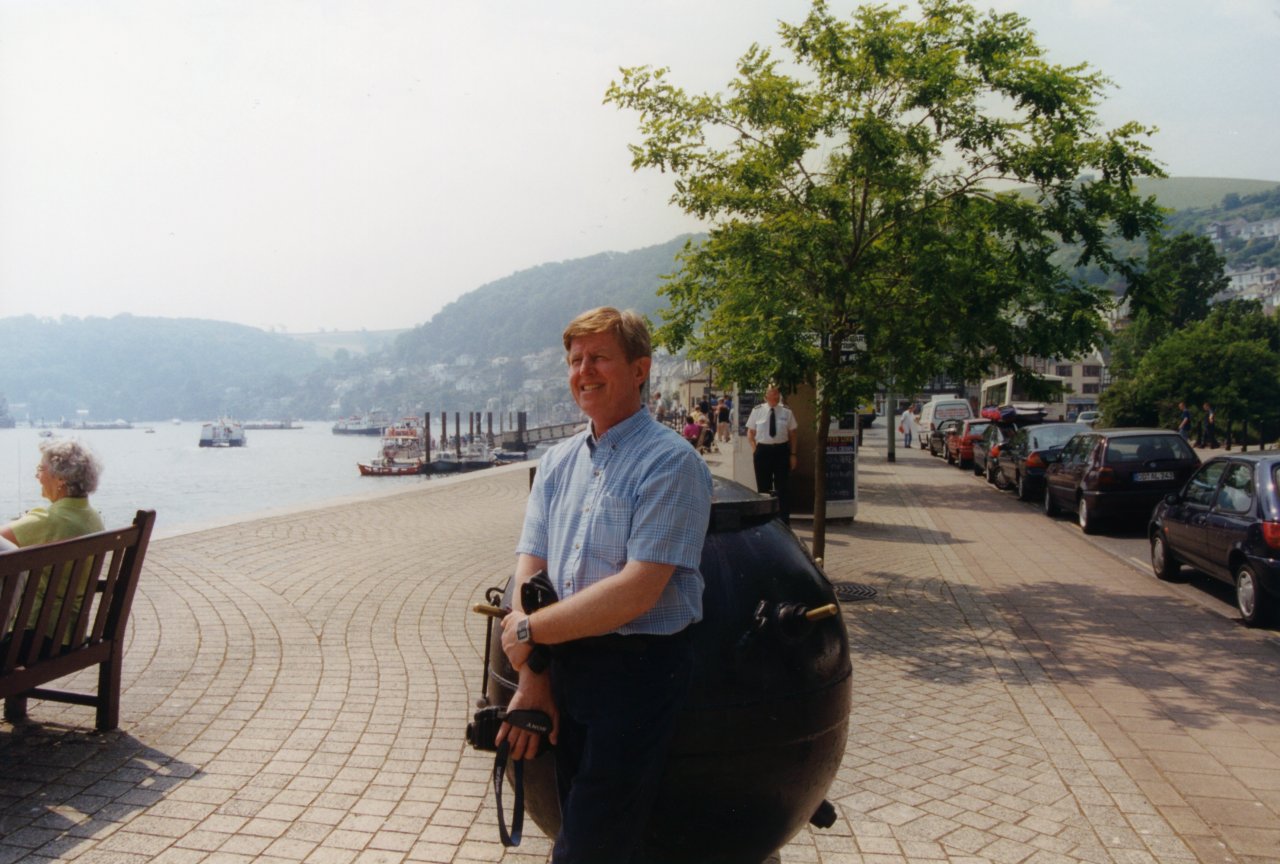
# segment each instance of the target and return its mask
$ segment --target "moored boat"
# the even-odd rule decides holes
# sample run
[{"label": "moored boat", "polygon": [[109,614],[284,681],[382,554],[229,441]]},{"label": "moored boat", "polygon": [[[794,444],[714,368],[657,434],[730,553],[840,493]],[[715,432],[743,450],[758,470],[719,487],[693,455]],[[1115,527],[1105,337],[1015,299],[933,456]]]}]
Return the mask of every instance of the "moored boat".
[{"label": "moored boat", "polygon": [[381,435],[386,428],[392,425],[392,418],[388,412],[380,410],[374,410],[362,415],[356,415],[338,420],[332,428],[333,434],[362,435],[376,436]]},{"label": "moored boat", "polygon": [[221,417],[217,422],[203,423],[199,443],[199,447],[238,447],[245,446],[247,440],[243,427],[239,422]]},{"label": "moored boat", "polygon": [[425,461],[425,431],[415,418],[405,418],[400,423],[386,427],[382,434],[377,455],[372,462],[356,464],[362,476],[407,476],[423,472]]}]

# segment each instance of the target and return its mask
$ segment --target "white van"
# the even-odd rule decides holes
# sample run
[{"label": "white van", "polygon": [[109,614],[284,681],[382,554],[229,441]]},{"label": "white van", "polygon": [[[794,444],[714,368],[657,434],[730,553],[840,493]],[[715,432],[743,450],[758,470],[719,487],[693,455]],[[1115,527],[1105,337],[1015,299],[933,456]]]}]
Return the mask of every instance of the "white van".
[{"label": "white van", "polygon": [[922,407],[919,423],[919,442],[921,449],[927,449],[930,434],[943,420],[952,419],[969,419],[974,416],[968,400],[950,396],[936,396]]}]

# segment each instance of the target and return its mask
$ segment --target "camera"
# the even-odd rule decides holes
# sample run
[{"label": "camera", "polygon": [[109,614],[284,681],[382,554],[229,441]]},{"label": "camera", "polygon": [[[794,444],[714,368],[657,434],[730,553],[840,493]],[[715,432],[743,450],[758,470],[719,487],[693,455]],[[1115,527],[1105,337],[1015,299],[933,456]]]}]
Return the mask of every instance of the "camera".
[{"label": "camera", "polygon": [[466,739],[476,750],[492,752],[497,750],[495,739],[501,725],[505,718],[505,709],[500,706],[489,706],[479,710],[475,713],[472,721],[467,724],[466,731]]}]

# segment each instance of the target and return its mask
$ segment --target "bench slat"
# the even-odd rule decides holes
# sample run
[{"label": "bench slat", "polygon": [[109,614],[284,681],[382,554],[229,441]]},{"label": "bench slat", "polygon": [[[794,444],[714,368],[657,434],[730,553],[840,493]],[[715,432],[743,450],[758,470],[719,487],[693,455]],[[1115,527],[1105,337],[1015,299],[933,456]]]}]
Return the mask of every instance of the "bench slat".
[{"label": "bench slat", "polygon": [[[0,554],[0,659],[0,697],[5,698],[5,719],[16,720],[25,716],[26,700],[36,698],[97,706],[97,728],[105,730],[118,726],[119,693],[125,630],[155,518],[153,510],[139,510],[132,526]],[[97,694],[86,694],[42,688],[42,684],[94,665],[100,666]],[[48,569],[47,587],[41,592],[39,575]],[[36,628],[26,628],[35,612]],[[2,614],[16,604],[15,615]],[[71,642],[62,644],[69,630]],[[78,598],[79,610],[71,614]]]}]

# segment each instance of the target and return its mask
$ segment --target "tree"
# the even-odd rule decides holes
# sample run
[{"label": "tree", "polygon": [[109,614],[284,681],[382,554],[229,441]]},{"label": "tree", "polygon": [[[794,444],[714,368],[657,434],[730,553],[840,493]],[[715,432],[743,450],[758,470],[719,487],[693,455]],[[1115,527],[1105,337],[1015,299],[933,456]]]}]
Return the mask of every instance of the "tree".
[{"label": "tree", "polygon": [[1167,336],[1146,353],[1131,376],[1103,393],[1100,406],[1109,424],[1173,426],[1177,421],[1179,400],[1193,407],[1209,401],[1222,419],[1275,428],[1280,412],[1273,395],[1280,390],[1280,322],[1266,315],[1256,301],[1233,301],[1215,305],[1205,318]]},{"label": "tree", "polygon": [[[1135,278],[1135,286],[1130,293],[1128,325],[1114,337],[1112,363],[1113,376],[1122,380],[1132,375],[1147,352],[1171,334],[1207,317],[1210,311],[1212,298],[1229,286],[1230,281],[1225,275],[1225,261],[1206,237],[1181,233],[1169,238],[1154,236],[1150,241],[1145,272]],[[1113,399],[1120,414],[1108,419],[1133,418],[1133,409],[1125,405],[1131,398],[1123,387]]]},{"label": "tree", "polygon": [[1153,230],[1160,220],[1154,200],[1135,197],[1133,178],[1160,175],[1143,142],[1149,131],[1135,123],[1100,132],[1095,110],[1108,81],[1085,66],[1062,67],[1046,62],[1025,19],[1011,14],[980,14],[963,2],[923,0],[918,21],[898,9],[863,7],[843,21],[817,0],[803,23],[779,25],[791,62],[785,67],[756,45],[743,56],[727,94],[691,96],[669,82],[667,69],[624,68],[605,101],[639,112],[643,143],[631,147],[633,166],[673,172],[673,203],[713,225],[705,243],[687,245],[678,271],[662,289],[670,307],[658,332],[660,342],[711,362],[726,382],[809,381],[818,389],[814,554],[822,555],[825,541],[825,445],[829,418],[892,375],[901,391],[914,389],[933,373],[973,379],[996,365],[1017,369],[1027,354],[1067,356],[1089,349],[1101,338],[1107,296],[1050,259],[1062,241],[1075,246],[1074,264],[1129,274],[1137,267],[1113,254],[1109,243],[1117,234],[1130,239]]}]

